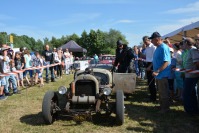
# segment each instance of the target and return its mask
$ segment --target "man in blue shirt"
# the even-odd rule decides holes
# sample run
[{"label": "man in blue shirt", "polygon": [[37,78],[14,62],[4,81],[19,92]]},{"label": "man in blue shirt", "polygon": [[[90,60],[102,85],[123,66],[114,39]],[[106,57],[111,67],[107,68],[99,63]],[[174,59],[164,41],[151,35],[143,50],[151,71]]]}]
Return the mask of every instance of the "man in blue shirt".
[{"label": "man in blue shirt", "polygon": [[165,44],[163,42],[161,36],[158,32],[154,32],[150,38],[148,38],[152,40],[151,42],[157,47],[154,53],[153,58],[153,67],[154,73],[153,71],[152,75],[155,76],[157,86],[159,94],[160,106],[161,110],[160,113],[167,113],[165,112],[169,111],[169,94],[168,79],[170,71],[170,64],[171,60],[170,51],[169,47]]}]

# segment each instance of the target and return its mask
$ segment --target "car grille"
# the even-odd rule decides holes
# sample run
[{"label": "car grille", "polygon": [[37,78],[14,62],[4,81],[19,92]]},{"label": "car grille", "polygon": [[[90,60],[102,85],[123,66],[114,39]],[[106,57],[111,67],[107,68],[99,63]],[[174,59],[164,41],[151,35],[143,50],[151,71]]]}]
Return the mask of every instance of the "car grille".
[{"label": "car grille", "polygon": [[90,80],[80,80],[76,82],[75,87],[75,96],[83,96],[81,95],[90,96],[95,96],[96,94],[95,82],[94,82]]}]

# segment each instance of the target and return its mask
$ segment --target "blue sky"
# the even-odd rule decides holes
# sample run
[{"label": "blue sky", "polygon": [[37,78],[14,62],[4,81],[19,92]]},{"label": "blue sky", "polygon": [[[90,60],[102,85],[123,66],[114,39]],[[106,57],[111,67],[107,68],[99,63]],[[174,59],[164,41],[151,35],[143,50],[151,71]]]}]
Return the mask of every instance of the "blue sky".
[{"label": "blue sky", "polygon": [[194,22],[199,21],[199,1],[193,0],[1,0],[0,23],[0,31],[4,31],[8,33],[15,33],[18,35],[27,35],[36,39],[42,39],[46,37],[50,38],[53,36],[59,38],[63,35],[70,35],[74,33],[78,34],[80,36],[84,29],[88,32],[92,29],[96,30],[99,29],[103,31],[108,31],[112,28],[121,31],[125,35],[128,42],[130,46],[137,45],[141,42],[142,36],[146,35],[150,36],[154,31],[158,31],[162,35],[166,34],[172,31],[185,25],[190,24]]}]

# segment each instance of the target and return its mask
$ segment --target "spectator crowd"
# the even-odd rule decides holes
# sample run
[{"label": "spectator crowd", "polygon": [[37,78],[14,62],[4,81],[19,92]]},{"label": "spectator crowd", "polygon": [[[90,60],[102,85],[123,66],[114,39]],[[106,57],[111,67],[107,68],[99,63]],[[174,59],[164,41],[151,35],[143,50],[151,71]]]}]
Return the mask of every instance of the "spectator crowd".
[{"label": "spectator crowd", "polygon": [[181,101],[184,107],[185,112],[191,115],[199,114],[198,105],[198,94],[199,90],[198,87],[199,73],[193,73],[178,71],[179,70],[188,69],[195,70],[199,70],[199,34],[195,35],[194,39],[189,37],[183,37],[181,42],[176,42],[173,44],[171,44],[170,40],[167,36],[164,40],[158,32],[154,32],[151,37],[145,36],[143,38],[143,46],[138,47],[137,45],[133,47],[134,56],[133,60],[136,74],[138,78],[147,79],[149,94],[150,92],[149,102],[157,102],[157,92],[159,93],[160,111],[161,113],[165,113],[169,111],[169,106],[170,108],[171,101]]},{"label": "spectator crowd", "polygon": [[[5,76],[0,77],[0,100],[3,100],[10,96],[14,94],[20,94],[20,92],[19,87],[26,88],[38,84],[40,88],[41,87],[44,86],[43,74],[43,70],[42,66],[45,66],[50,65],[55,63],[59,63],[58,65],[50,67],[45,68],[45,82],[48,83],[50,82],[48,81],[55,82],[57,78],[62,78],[64,72],[67,76],[72,71],[73,67],[74,58],[73,53],[66,49],[65,50],[54,48],[52,52],[52,49],[51,51],[49,45],[45,45],[45,49],[40,55],[40,51],[29,52],[31,51],[25,48],[20,48],[20,51],[16,52],[13,51],[10,47],[5,44],[4,43],[1,47],[0,54],[0,74],[3,74],[11,72],[18,71],[18,73],[12,73],[8,74]],[[33,67],[38,67],[38,69],[34,70],[30,69]]]}]

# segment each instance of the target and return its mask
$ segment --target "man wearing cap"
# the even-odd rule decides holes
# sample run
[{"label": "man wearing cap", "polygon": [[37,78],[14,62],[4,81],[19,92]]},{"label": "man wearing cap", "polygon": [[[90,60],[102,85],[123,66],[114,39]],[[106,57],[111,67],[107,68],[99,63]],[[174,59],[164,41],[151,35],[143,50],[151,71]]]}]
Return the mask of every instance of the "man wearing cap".
[{"label": "man wearing cap", "polygon": [[153,68],[153,63],[152,65],[153,59],[153,55],[155,51],[156,47],[157,46],[154,46],[151,42],[151,41],[148,36],[144,36],[142,39],[144,43],[145,44],[146,44],[145,54],[146,58],[146,71],[147,81],[149,88],[150,96],[150,100],[151,102],[155,102],[156,100],[156,96],[157,90],[155,85],[155,81],[153,75],[152,76],[153,70],[152,72]]},{"label": "man wearing cap", "polygon": [[116,56],[114,64],[113,68],[114,66],[114,68],[118,66],[118,73],[128,73],[132,72],[131,60],[135,57],[134,56],[132,49],[126,45],[120,40],[118,40],[117,43]]},{"label": "man wearing cap", "polygon": [[[199,79],[199,74],[193,73],[187,73],[189,72],[185,73],[184,88],[183,96],[184,108],[187,113],[192,115],[197,114],[198,114],[198,104],[196,91],[197,87],[196,85]],[[188,37],[184,39],[184,44],[188,51],[186,59],[186,63],[184,67],[185,69],[198,70],[199,70],[199,50],[198,43],[196,43],[196,47],[192,46],[195,45],[195,41],[191,38]],[[195,40],[197,40],[197,36],[196,34]]]},{"label": "man wearing cap", "polygon": [[151,39],[151,42],[157,47],[154,53],[153,58],[153,71],[152,75],[155,76],[157,86],[159,94],[160,108],[160,113],[165,113],[170,110],[169,109],[170,104],[169,103],[169,92],[168,79],[170,71],[170,66],[171,60],[170,51],[169,47],[165,44],[163,42],[161,36],[158,32],[154,32],[149,39]]}]

